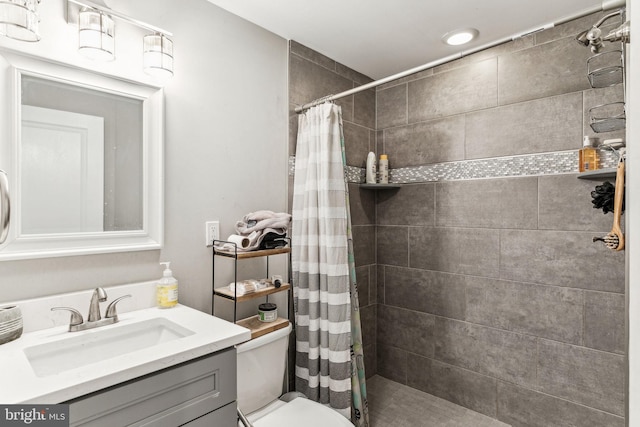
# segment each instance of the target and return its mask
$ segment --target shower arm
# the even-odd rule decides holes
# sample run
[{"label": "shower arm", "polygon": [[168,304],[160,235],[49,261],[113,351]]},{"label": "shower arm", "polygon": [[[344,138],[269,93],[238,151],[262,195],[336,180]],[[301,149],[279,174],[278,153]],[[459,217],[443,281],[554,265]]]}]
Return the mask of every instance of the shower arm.
[{"label": "shower arm", "polygon": [[608,14],[599,19],[591,28],[582,32],[576,36],[576,41],[585,46],[590,46],[593,53],[597,53],[603,48],[603,41],[619,41],[628,42],[629,38],[629,30],[628,25],[623,24],[619,27],[611,31],[607,36],[603,38],[600,26],[604,24],[608,19],[618,16],[624,17],[625,11],[624,7],[616,11]]}]

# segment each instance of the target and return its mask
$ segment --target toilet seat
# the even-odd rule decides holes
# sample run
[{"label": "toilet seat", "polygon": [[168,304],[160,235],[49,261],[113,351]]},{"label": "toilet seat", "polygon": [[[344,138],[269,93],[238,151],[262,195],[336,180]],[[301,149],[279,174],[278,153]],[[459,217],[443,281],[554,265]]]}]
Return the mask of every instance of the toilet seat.
[{"label": "toilet seat", "polygon": [[297,398],[289,402],[282,405],[255,421],[252,421],[254,427],[298,427],[302,426],[309,427],[353,427],[353,424],[346,418],[330,408],[305,398]]}]

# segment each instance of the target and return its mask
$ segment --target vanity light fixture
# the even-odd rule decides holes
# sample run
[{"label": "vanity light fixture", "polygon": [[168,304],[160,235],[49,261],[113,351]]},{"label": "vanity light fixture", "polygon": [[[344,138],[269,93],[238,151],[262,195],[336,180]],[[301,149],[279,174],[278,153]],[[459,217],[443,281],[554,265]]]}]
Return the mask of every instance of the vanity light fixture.
[{"label": "vanity light fixture", "polygon": [[39,16],[37,10],[40,0],[2,0],[0,3],[0,35],[22,41],[34,42],[40,40],[39,27]]},{"label": "vanity light fixture", "polygon": [[146,73],[161,79],[170,78],[173,74],[173,42],[163,34],[159,33],[144,35],[143,42],[143,66]]},{"label": "vanity light fixture", "polygon": [[472,28],[465,28],[452,31],[445,34],[441,38],[444,43],[455,46],[464,44],[468,43],[477,37],[479,33],[478,29]]},{"label": "vanity light fixture", "polygon": [[[168,37],[173,36],[170,32],[130,17],[107,7],[101,0],[67,0],[67,23],[73,23],[78,22],[79,28],[79,51],[92,59],[111,60],[115,58],[115,28],[114,19],[122,21],[152,32],[143,37],[143,67],[145,72],[161,80],[173,76],[173,41]],[[40,1],[38,0],[11,0],[15,1]],[[0,4],[5,3],[5,0],[0,0]]]},{"label": "vanity light fixture", "polygon": [[115,59],[115,30],[114,21],[107,15],[101,11],[90,9],[84,9],[79,12],[78,27],[79,42],[78,49],[80,53],[89,58],[98,60],[107,61]]}]

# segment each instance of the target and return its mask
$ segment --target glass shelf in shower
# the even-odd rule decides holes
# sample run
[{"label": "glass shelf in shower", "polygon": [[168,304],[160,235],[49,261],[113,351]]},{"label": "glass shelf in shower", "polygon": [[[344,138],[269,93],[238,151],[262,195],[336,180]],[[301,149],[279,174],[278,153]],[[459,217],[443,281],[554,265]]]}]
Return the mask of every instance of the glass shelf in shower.
[{"label": "glass shelf in shower", "polygon": [[386,184],[378,183],[374,184],[370,183],[362,183],[357,185],[362,188],[364,189],[377,190],[381,190],[396,189],[401,187],[401,184]]},{"label": "glass shelf in shower", "polygon": [[600,169],[591,171],[582,172],[576,177],[579,179],[596,180],[600,180],[612,178],[615,180],[617,168],[604,168]]}]

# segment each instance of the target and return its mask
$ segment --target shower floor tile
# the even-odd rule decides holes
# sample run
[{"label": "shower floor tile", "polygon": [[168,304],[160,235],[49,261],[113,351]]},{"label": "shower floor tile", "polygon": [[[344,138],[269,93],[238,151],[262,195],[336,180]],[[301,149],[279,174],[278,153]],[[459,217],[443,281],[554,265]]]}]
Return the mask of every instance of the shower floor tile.
[{"label": "shower floor tile", "polygon": [[367,380],[367,392],[371,427],[508,427],[508,425],[487,416],[478,413],[445,400],[376,375]]}]

